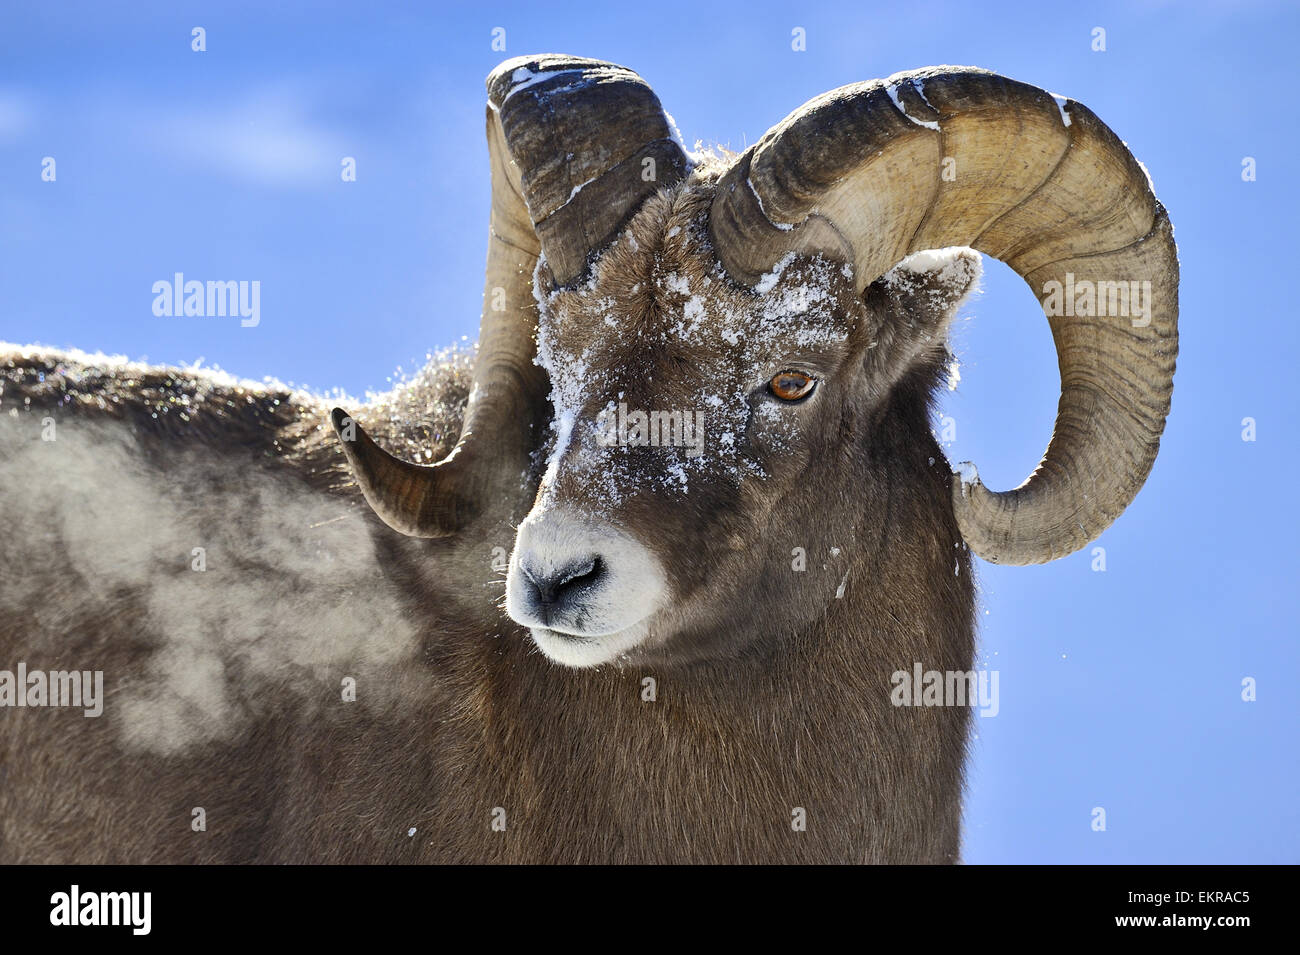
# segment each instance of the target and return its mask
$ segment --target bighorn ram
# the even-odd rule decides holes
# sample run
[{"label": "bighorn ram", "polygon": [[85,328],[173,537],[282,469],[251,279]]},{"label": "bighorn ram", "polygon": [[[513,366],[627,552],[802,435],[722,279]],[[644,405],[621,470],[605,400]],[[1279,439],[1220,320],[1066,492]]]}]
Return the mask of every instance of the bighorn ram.
[{"label": "bighorn ram", "polygon": [[[493,201],[478,359],[434,362],[417,381],[362,409],[332,412],[360,501],[315,398],[201,375],[21,350],[4,360],[0,668],[104,671],[103,717],[51,709],[12,677],[0,735],[0,861],[738,861],[951,862],[957,860],[968,708],[893,706],[891,674],[901,670],[971,671],[974,637],[970,552],[1010,565],[1050,561],[1089,543],[1123,511],[1149,474],[1169,407],[1175,361],[1178,268],[1170,223],[1139,163],[1086,107],[986,71],[941,66],[838,89],[800,107],[739,156],[688,158],[656,96],[634,72],[608,63],[551,55],[507,61],[488,77],[487,125]],[[1055,430],[1040,466],[1019,489],[999,493],[952,474],[929,428],[931,395],[946,366],[946,327],[980,272],[975,248],[1005,261],[1038,290],[1150,283],[1146,312],[1134,318],[1072,298],[1050,318],[1063,383]]]}]

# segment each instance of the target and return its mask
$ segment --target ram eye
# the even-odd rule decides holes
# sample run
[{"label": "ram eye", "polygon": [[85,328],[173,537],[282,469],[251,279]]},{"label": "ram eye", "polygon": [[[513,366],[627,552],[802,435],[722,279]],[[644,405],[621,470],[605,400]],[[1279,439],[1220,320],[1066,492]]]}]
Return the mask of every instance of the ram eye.
[{"label": "ram eye", "polygon": [[811,394],[817,384],[817,380],[808,374],[796,371],[783,371],[773,376],[769,383],[769,389],[774,396],[784,401],[796,401],[806,397]]}]

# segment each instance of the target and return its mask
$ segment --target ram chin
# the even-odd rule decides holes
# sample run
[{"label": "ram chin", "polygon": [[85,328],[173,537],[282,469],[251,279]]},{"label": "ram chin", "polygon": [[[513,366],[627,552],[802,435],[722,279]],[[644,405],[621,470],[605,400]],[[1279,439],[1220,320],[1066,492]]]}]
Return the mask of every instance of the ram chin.
[{"label": "ram chin", "polygon": [[589,668],[613,662],[640,646],[646,639],[649,630],[648,621],[643,621],[613,633],[594,635],[573,634],[539,627],[530,627],[530,632],[535,643],[545,656],[554,662],[572,668]]}]

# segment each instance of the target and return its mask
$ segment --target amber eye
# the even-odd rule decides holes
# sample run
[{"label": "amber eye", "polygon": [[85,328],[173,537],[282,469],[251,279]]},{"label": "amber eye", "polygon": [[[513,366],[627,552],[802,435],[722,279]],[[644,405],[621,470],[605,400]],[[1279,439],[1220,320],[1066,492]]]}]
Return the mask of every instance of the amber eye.
[{"label": "amber eye", "polygon": [[785,401],[795,401],[808,396],[814,389],[816,385],[816,379],[809,375],[796,371],[782,371],[773,377],[769,383],[770,392],[776,397]]}]

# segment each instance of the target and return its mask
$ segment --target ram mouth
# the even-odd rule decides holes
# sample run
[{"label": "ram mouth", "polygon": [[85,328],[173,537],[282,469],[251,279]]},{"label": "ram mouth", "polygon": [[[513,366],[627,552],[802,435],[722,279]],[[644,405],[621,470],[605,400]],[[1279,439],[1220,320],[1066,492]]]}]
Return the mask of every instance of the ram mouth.
[{"label": "ram mouth", "polygon": [[535,637],[540,634],[545,636],[562,640],[569,643],[578,644],[591,644],[596,643],[599,638],[585,635],[574,634],[548,628],[538,627],[529,628]]},{"label": "ram mouth", "polygon": [[574,634],[542,627],[529,627],[533,642],[544,655],[557,664],[575,669],[586,669],[619,662],[625,660],[645,643],[649,629],[648,617],[616,632],[601,634]]}]

